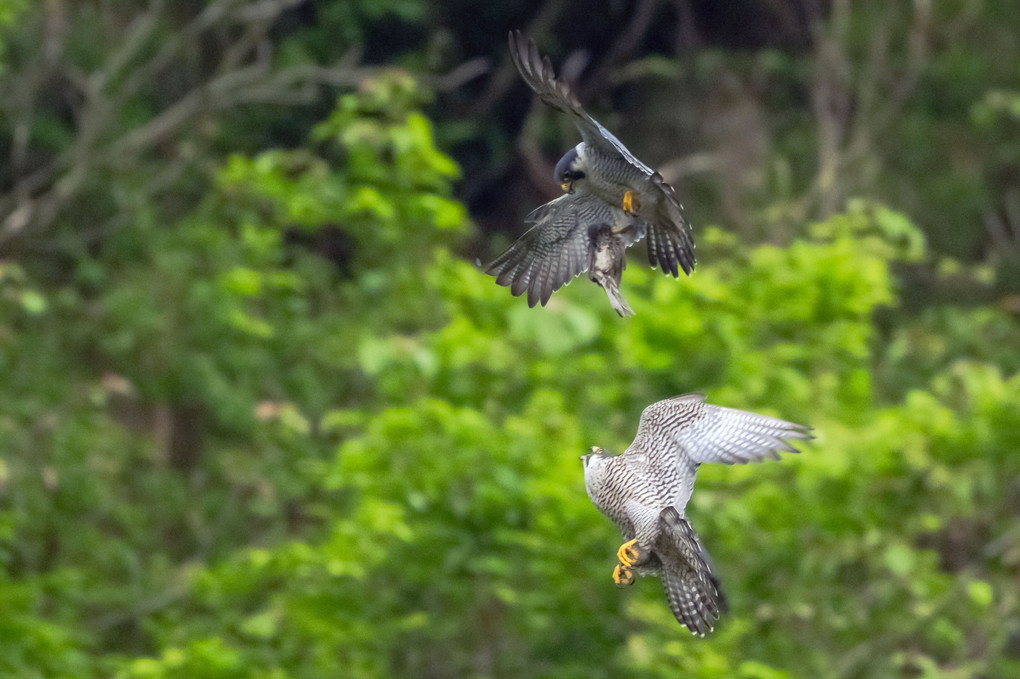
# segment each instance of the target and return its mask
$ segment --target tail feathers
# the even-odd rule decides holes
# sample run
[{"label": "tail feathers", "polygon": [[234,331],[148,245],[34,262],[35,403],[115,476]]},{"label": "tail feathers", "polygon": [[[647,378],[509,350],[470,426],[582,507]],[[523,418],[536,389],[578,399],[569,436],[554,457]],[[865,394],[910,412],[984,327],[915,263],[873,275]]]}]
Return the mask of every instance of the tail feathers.
[{"label": "tail feathers", "polygon": [[689,276],[695,265],[694,245],[690,227],[683,215],[681,204],[670,186],[662,184],[663,195],[658,212],[648,230],[648,251],[649,261],[652,266],[659,266],[663,272],[679,278],[679,269]]},{"label": "tail feathers", "polygon": [[662,563],[661,573],[669,605],[676,619],[694,634],[703,636],[714,630],[714,622],[718,620],[725,606],[725,599],[721,592],[718,580],[712,573],[703,548],[688,521],[680,516],[675,508],[668,507],[660,515],[662,527],[656,550]]}]

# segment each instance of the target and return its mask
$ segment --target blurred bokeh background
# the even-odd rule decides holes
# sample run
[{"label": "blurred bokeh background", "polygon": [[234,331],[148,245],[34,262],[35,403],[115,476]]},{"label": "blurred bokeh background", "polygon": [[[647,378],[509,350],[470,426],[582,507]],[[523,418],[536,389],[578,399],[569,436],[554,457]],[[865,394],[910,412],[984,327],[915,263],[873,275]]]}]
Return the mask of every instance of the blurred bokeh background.
[{"label": "blurred bokeh background", "polygon": [[[1013,3],[984,0],[643,0],[488,2],[426,0],[0,0],[0,676],[157,678],[476,677],[1020,677],[1020,14]],[[578,136],[568,121],[533,98],[509,62],[505,34],[516,27],[534,38],[592,113],[678,188],[694,228],[700,262],[692,278],[676,281],[644,266],[644,244],[635,246],[622,288],[637,317],[618,319],[599,288],[582,279],[534,310],[478,269],[524,230],[521,217],[559,192],[550,170]],[[715,402],[813,424],[818,437],[801,455],[747,468],[703,468],[688,512],[715,560],[732,608],[713,636],[695,640],[673,620],[655,579],[619,592],[609,580],[620,536],[586,499],[578,456],[595,444],[622,452],[645,404],[693,390]]]}]

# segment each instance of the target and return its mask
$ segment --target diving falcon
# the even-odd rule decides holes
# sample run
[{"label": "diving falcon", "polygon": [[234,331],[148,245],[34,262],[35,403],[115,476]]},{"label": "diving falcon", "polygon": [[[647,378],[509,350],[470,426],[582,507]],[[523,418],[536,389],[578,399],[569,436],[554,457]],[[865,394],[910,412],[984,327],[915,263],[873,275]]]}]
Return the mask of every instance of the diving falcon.
[{"label": "diving falcon", "polygon": [[[678,278],[680,269],[689,275],[695,263],[693,239],[674,188],[658,174],[635,157],[613,134],[586,113],[567,84],[557,79],[548,57],[542,59],[533,40],[525,40],[519,31],[509,33],[510,56],[524,80],[547,105],[570,116],[583,139],[557,162],[553,177],[566,193],[538,208],[524,220],[534,225],[485,269],[516,296],[528,291],[528,306],[545,305],[554,291],[591,267],[597,248],[602,247],[604,264],[647,235],[649,263]],[[610,299],[620,315],[629,315],[629,306],[615,302],[613,293],[607,288]],[[614,270],[623,270],[621,255],[614,264],[604,267],[619,282]],[[610,224],[608,232],[591,233],[592,227]],[[591,275],[592,280],[605,287],[605,276]]]},{"label": "diving falcon", "polygon": [[660,401],[644,408],[634,441],[622,455],[612,455],[597,447],[582,457],[586,490],[593,503],[617,525],[627,541],[619,548],[613,578],[620,587],[633,583],[634,574],[661,575],[672,614],[693,633],[702,636],[713,630],[723,604],[722,590],[712,571],[711,562],[686,517],[685,508],[691,496],[698,465],[709,462],[739,464],[771,458],[778,459],[780,451],[799,452],[787,441],[811,438],[808,427],[763,415],[707,404],[702,395],[687,394]]}]

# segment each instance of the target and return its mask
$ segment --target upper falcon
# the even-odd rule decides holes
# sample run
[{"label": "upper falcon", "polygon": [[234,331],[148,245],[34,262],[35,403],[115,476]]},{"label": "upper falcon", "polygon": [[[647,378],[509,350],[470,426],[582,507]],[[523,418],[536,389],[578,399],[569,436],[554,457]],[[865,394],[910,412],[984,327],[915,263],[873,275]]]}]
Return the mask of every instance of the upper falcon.
[{"label": "upper falcon", "polygon": [[786,440],[811,438],[809,428],[767,416],[706,404],[701,395],[683,395],[657,402],[644,409],[634,441],[622,455],[612,456],[597,448],[583,458],[585,485],[592,502],[616,523],[628,541],[620,547],[614,579],[620,586],[632,583],[634,569],[639,573],[661,573],[671,610],[678,621],[695,634],[703,635],[711,630],[722,609],[722,595],[705,551],[686,518],[685,508],[691,496],[698,466],[707,462],[738,464],[778,457],[778,451],[797,452]]},{"label": "upper falcon", "polygon": [[[556,78],[549,59],[540,57],[535,43],[515,31],[509,35],[511,57],[523,78],[547,105],[571,116],[583,139],[558,161],[553,176],[567,194],[540,207],[525,220],[535,225],[487,267],[487,273],[496,276],[496,283],[509,286],[515,296],[527,291],[529,306],[545,305],[553,292],[590,266],[596,246],[608,252],[621,251],[648,235],[649,263],[678,278],[680,268],[689,275],[695,262],[692,236],[674,189],[657,173],[640,161],[612,134],[585,111],[567,85]],[[592,238],[589,229],[607,223],[612,229],[600,239]],[[607,236],[618,237],[618,243],[608,243]],[[602,285],[605,275],[591,278]],[[622,307],[613,303],[622,316]]]}]

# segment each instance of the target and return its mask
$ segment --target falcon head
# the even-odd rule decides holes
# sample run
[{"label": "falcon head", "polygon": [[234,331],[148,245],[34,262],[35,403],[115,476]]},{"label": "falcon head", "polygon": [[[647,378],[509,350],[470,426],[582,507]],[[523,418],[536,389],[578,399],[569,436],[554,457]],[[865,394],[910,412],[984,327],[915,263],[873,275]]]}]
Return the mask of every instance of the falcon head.
[{"label": "falcon head", "polygon": [[568,193],[573,193],[575,182],[586,177],[583,166],[582,143],[569,150],[558,162],[554,171],[554,178],[556,182],[560,184],[562,189]]},{"label": "falcon head", "polygon": [[584,469],[587,473],[589,466],[596,467],[605,459],[607,459],[613,456],[602,448],[597,446],[591,446],[591,452],[578,458],[582,461]]}]

